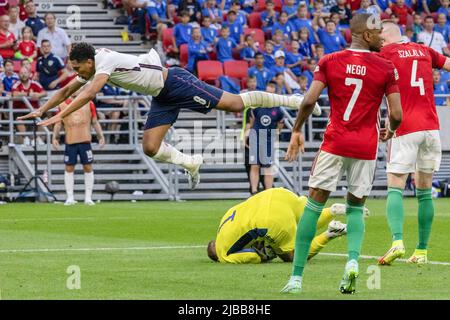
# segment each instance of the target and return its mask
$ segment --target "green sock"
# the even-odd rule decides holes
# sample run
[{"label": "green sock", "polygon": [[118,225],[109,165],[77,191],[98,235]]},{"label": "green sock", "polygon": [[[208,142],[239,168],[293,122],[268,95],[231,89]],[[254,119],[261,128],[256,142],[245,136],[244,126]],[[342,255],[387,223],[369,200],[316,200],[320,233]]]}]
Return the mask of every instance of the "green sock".
[{"label": "green sock", "polygon": [[298,224],[296,236],[295,249],[294,253],[293,274],[295,276],[302,276],[304,267],[307,261],[308,254],[310,249],[311,243],[315,235],[317,226],[317,222],[320,215],[325,204],[314,201],[309,197],[304,210],[304,212]]},{"label": "green sock", "polygon": [[431,231],[431,228],[434,216],[434,207],[432,199],[432,193],[431,189],[416,189],[416,192],[419,204],[418,209],[419,238],[419,243],[416,249],[427,249],[427,247]]},{"label": "green sock", "polygon": [[365,228],[364,223],[363,212],[364,204],[355,204],[347,201],[347,207],[346,211],[347,219],[347,228],[348,250],[348,260],[358,260],[360,253],[364,235]]},{"label": "green sock", "polygon": [[386,205],[388,223],[392,235],[393,241],[398,240],[402,240],[403,238],[404,209],[403,206],[403,190],[399,188],[390,187],[388,188],[387,207]]}]

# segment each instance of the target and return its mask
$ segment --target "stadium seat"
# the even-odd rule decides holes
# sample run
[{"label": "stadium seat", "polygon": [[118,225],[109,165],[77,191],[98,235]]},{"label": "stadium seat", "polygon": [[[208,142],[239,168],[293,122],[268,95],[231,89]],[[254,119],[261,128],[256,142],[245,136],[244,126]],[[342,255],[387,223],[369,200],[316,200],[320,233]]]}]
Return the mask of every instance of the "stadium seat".
[{"label": "stadium seat", "polygon": [[257,9],[256,7],[257,11],[259,11],[260,12],[266,10],[266,7],[265,0],[258,0],[257,3]]},{"label": "stadium seat", "polygon": [[252,28],[248,28],[244,30],[244,36],[248,34],[253,33],[253,40],[254,38],[255,42],[259,42],[259,44],[261,48],[264,46],[265,42],[265,36],[264,32],[260,29]]},{"label": "stadium seat", "polygon": [[223,67],[221,62],[219,61],[211,61],[205,60],[207,61],[198,61],[197,66],[198,78],[203,81],[211,83],[214,83],[216,79],[223,75]]},{"label": "stadium seat", "polygon": [[15,73],[19,73],[21,68],[21,61],[17,60],[13,60],[13,70]]},{"label": "stadium seat", "polygon": [[346,30],[345,28],[344,36],[345,40],[349,45],[352,41],[352,38],[351,31],[348,27]]},{"label": "stadium seat", "polygon": [[225,61],[223,65],[224,69],[224,74],[228,76],[233,78],[237,78],[240,80],[248,76],[248,62],[241,60],[232,60],[230,61]]},{"label": "stadium seat", "polygon": [[166,53],[171,52],[173,47],[173,37],[174,39],[173,32],[173,28],[168,28],[164,30],[162,36],[163,48]]},{"label": "stadium seat", "polygon": [[282,11],[283,1],[281,0],[274,0],[275,8],[276,11],[280,13]]},{"label": "stadium seat", "polygon": [[437,21],[439,13],[438,12],[434,12],[432,13],[431,14],[432,18],[433,16],[434,23],[437,23]]},{"label": "stadium seat", "polygon": [[183,68],[187,65],[188,61],[188,45],[186,44],[182,44],[180,47],[180,66]]},{"label": "stadium seat", "polygon": [[259,12],[252,12],[252,13],[248,15],[248,26],[251,28],[256,28],[260,29],[262,27],[262,23],[260,17],[261,13]]}]

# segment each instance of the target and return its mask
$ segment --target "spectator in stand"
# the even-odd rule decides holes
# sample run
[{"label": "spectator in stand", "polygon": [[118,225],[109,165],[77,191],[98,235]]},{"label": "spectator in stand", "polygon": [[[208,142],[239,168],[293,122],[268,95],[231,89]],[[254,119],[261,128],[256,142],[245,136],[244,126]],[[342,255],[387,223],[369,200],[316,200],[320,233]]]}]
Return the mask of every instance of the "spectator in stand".
[{"label": "spectator in stand", "polygon": [[[266,40],[263,54],[264,56],[264,66],[269,69],[275,64],[274,50],[274,46],[272,42],[271,41],[267,41]],[[261,90],[264,90],[265,86],[264,88]]]},{"label": "spectator in stand", "polygon": [[28,15],[25,8],[25,3],[26,5],[27,0],[19,0],[18,4],[19,12],[19,19],[24,22],[28,17]]},{"label": "spectator in stand", "polygon": [[217,61],[218,59],[222,63],[226,61],[233,60],[233,57],[232,52],[234,48],[236,48],[240,49],[234,39],[229,36],[230,35],[230,31],[228,27],[223,25],[220,34],[221,35],[217,43],[216,42]]},{"label": "spectator in stand", "polygon": [[261,91],[265,90],[267,84],[273,77],[274,76],[269,69],[264,66],[265,62],[263,53],[258,52],[260,53],[255,54],[255,65],[249,68],[248,72],[248,76],[251,77],[255,77],[257,82],[256,86],[257,90]]},{"label": "spectator in stand", "polygon": [[437,13],[446,15],[445,16],[449,22],[450,14],[450,0],[441,0],[440,3],[441,5],[437,11]]},{"label": "spectator in stand", "polygon": [[423,31],[422,21],[423,23],[422,18],[420,14],[416,13],[413,17],[413,24],[412,26],[413,36],[411,40],[414,42],[417,42],[417,35]]},{"label": "spectator in stand", "polygon": [[344,49],[347,45],[346,41],[341,34],[336,32],[336,24],[331,20],[327,20],[324,27],[320,27],[321,19],[319,23],[319,15],[315,14],[313,22],[313,26],[318,35],[321,44],[323,44],[326,54],[332,53]]},{"label": "spectator in stand", "polygon": [[215,44],[218,40],[217,35],[217,31],[216,29],[211,27],[211,18],[206,16],[207,17],[203,17],[202,24],[201,33],[204,41],[206,42],[210,45],[215,46]]},{"label": "spectator in stand", "polygon": [[288,84],[289,92],[292,87],[292,89],[296,89],[298,85],[297,82],[297,76],[286,66],[285,59],[285,55],[284,51],[280,50],[279,50],[275,52],[275,65],[273,65],[270,69],[271,73],[274,75],[281,73],[284,75],[283,81],[284,81]]},{"label": "spectator in stand", "polygon": [[[14,98],[19,97],[27,97],[31,104],[34,109],[39,108],[39,100],[47,95],[43,88],[38,82],[31,80],[29,70],[26,68],[21,68],[19,75],[19,81],[15,82],[12,88],[12,95]],[[24,102],[18,101],[14,101],[13,106],[16,109],[21,109],[28,110],[28,108]],[[17,125],[17,130],[22,133],[26,132],[26,128],[24,124]],[[23,140],[23,144],[27,145],[31,145],[29,137],[25,136]],[[36,141],[40,146],[45,144],[39,136]]]},{"label": "spectator in stand", "polygon": [[328,13],[329,11],[330,13],[331,8],[335,6],[337,3],[337,1],[335,0],[323,0],[323,11]]},{"label": "spectator in stand", "polygon": [[450,51],[449,50],[442,34],[434,31],[434,21],[432,16],[426,16],[424,23],[424,31],[418,34],[417,39],[418,43],[422,43],[427,46],[430,47],[436,51],[441,54],[445,53],[446,55],[450,55]]},{"label": "spectator in stand", "polygon": [[131,12],[131,17],[132,22],[130,24],[129,28],[131,28],[133,24],[134,19],[138,31],[141,35],[141,40],[146,41],[147,39],[145,35],[146,33],[146,22],[147,6],[150,2],[150,0],[139,1],[137,0],[122,0],[122,2],[125,12]]},{"label": "spectator in stand", "polygon": [[205,6],[203,10],[202,11],[202,16],[207,16],[211,18],[211,25],[217,29],[220,29],[223,21],[222,11],[217,5],[216,0],[207,0],[207,2],[205,2]]},{"label": "spectator in stand", "polygon": [[147,7],[147,13],[150,18],[152,28],[157,28],[158,30],[158,24],[163,24],[167,26],[173,26],[174,22],[170,12],[168,11],[167,2],[162,0],[152,0],[148,6]]},{"label": "spectator in stand", "polygon": [[340,25],[340,21],[339,14],[337,13],[331,13],[330,16],[330,20],[334,22],[336,26],[336,32],[339,33],[343,33],[345,28]]},{"label": "spectator in stand", "polygon": [[319,44],[315,46],[315,54],[314,58],[318,61],[324,57],[325,55],[325,51],[323,45]]},{"label": "spectator in stand", "polygon": [[227,21],[223,22],[223,26],[227,26],[229,28],[230,32],[230,37],[234,39],[234,41],[238,44],[243,43],[244,37],[243,26],[236,20],[237,18],[237,13],[231,10],[227,12]]},{"label": "spectator in stand", "polygon": [[248,13],[248,14],[253,12],[256,7],[256,0],[243,0],[242,7],[243,10]]},{"label": "spectator in stand", "polygon": [[291,39],[297,39],[298,35],[294,28],[292,24],[288,19],[288,14],[284,11],[280,13],[278,22],[275,23],[272,27],[272,36],[274,36],[277,30],[281,30],[284,40],[289,41],[290,43]]},{"label": "spectator in stand", "polygon": [[25,67],[26,68],[29,70],[30,75],[30,79],[37,81],[38,79],[37,73],[34,70],[33,72],[33,68],[32,64],[29,59],[25,59],[21,60],[21,68]]},{"label": "spectator in stand", "polygon": [[72,80],[77,77],[78,73],[74,71],[71,63],[70,60],[69,60],[66,65],[66,72],[67,78],[61,82],[60,86],[63,87],[64,87]]},{"label": "spectator in stand", "polygon": [[273,45],[273,51],[275,52],[278,50],[284,50],[287,41],[285,41],[284,36],[282,30],[278,29],[277,29],[272,37],[271,41]]},{"label": "spectator in stand", "polygon": [[240,55],[241,59],[246,61],[250,63],[253,63],[255,59],[256,54],[259,52],[259,47],[257,43],[255,42],[252,34],[248,34],[245,36],[244,47],[240,50]]},{"label": "spectator in stand", "polygon": [[4,74],[2,79],[2,83],[4,88],[5,93],[10,93],[12,90],[14,83],[19,80],[19,76],[14,72],[14,65],[12,60],[6,59],[4,62]]},{"label": "spectator in stand", "polygon": [[311,59],[306,59],[306,67],[303,72],[302,75],[304,75],[308,80],[308,87],[310,86],[312,81],[313,81],[314,75],[314,71],[315,69],[317,64],[317,60],[310,58]]},{"label": "spectator in stand", "polygon": [[22,34],[21,39],[18,43],[18,50],[15,54],[15,58],[20,59],[22,59],[21,60],[25,58],[30,59],[31,62],[37,58],[37,48],[36,44],[33,40],[33,36],[32,29],[29,27],[24,27],[22,30]]},{"label": "spectator in stand", "polygon": [[181,14],[180,19],[181,23],[176,24],[174,28],[173,35],[173,51],[177,53],[179,52],[179,47],[183,44],[187,44],[190,40],[191,39],[192,27],[190,23],[189,22],[190,17],[188,12],[184,10]]},{"label": "spectator in stand", "polygon": [[187,69],[193,74],[196,70],[196,66],[198,61],[203,60],[209,60],[209,54],[212,50],[209,44],[202,40],[201,31],[199,27],[194,27],[192,30],[192,38],[188,45],[188,60]]},{"label": "spectator in stand", "polygon": [[235,0],[232,2],[231,9],[231,10],[237,13],[237,17],[236,19],[241,26],[245,29],[247,26],[247,14],[245,11],[241,10],[241,5],[240,0]]},{"label": "spectator in stand", "polygon": [[315,44],[316,40],[314,34],[314,30],[312,26],[312,22],[308,17],[308,11],[307,7],[304,3],[300,3],[299,7],[298,5],[297,15],[296,19],[294,21],[295,30],[302,30],[303,28],[307,28],[308,32],[309,40],[310,44]]},{"label": "spectator in stand", "polygon": [[347,0],[347,4],[349,7],[351,12],[353,12],[357,10],[361,7],[361,0]]},{"label": "spectator in stand", "polygon": [[287,13],[289,21],[294,22],[294,21],[297,17],[297,15],[298,5],[297,5],[295,0],[285,0],[282,9],[282,11]]},{"label": "spectator in stand", "polygon": [[267,0],[266,3],[266,10],[261,13],[260,17],[262,24],[262,30],[266,33],[271,33],[272,31],[272,26],[277,22],[278,18],[278,12],[275,11],[275,6],[273,1],[271,0]]},{"label": "spectator in stand", "polygon": [[[392,13],[396,14],[399,20],[398,24],[406,27],[408,15],[414,14],[414,11],[409,7],[405,4],[405,0],[397,0],[396,3],[392,3],[390,7]],[[361,0],[364,1],[369,1],[367,0]]]},{"label": "spectator in stand", "polygon": [[180,15],[182,11],[187,11],[189,14],[190,19],[188,20],[191,22],[200,21],[201,19],[201,13],[202,9],[200,4],[195,0],[182,0],[179,5],[178,8],[178,15]]},{"label": "spectator in stand", "polygon": [[43,40],[48,40],[51,44],[53,54],[59,57],[65,61],[69,54],[71,49],[71,43],[69,38],[66,32],[61,28],[56,26],[56,16],[52,13],[46,13],[44,18],[45,18],[46,27],[39,31],[37,41],[38,46],[41,44]]},{"label": "spectator in stand", "polygon": [[372,3],[372,0],[362,0],[360,9],[359,9],[354,13],[357,14],[371,14],[379,16],[381,14],[381,10],[377,3]]},{"label": "spectator in stand", "polygon": [[[249,124],[252,120],[252,115],[250,107],[249,109],[245,110],[242,119],[243,123],[244,137],[244,160],[245,168],[247,175],[248,181],[250,181],[250,173],[249,150],[249,135],[250,129]],[[247,88],[241,91],[241,93],[252,91],[257,91],[257,82],[256,77],[248,77],[246,82]],[[251,189],[249,186],[249,191],[251,194]],[[264,179],[259,179],[262,180]]]},{"label": "spectator in stand", "polygon": [[315,53],[315,46],[311,43],[310,38],[309,29],[305,27],[301,29],[300,28],[299,37],[299,44],[300,48],[299,49],[299,53],[303,56],[309,58],[313,57]]},{"label": "spectator in stand", "polygon": [[6,15],[2,15],[4,16],[0,16],[0,55],[5,59],[9,59],[14,57],[14,53],[17,47],[17,41],[14,35],[14,34],[9,31],[9,24],[10,18]]},{"label": "spectator in stand", "polygon": [[313,6],[311,13],[313,16],[317,13],[321,13],[320,14],[319,16],[324,19],[325,18],[329,18],[330,14],[330,12],[325,9],[324,6],[324,1],[322,0],[315,0]]},{"label": "spectator in stand", "polygon": [[289,85],[285,78],[285,73],[279,72],[281,73],[277,73],[274,78],[274,82],[276,83],[276,88],[275,93],[276,93],[281,95],[292,94],[292,90]]},{"label": "spectator in stand", "polygon": [[298,93],[302,94],[302,95],[306,94],[307,91],[309,87],[308,84],[308,78],[305,76],[303,75],[298,78],[298,82],[300,89],[298,89]]},{"label": "spectator in stand", "polygon": [[[439,70],[434,70],[433,73],[433,79],[434,93],[435,95],[439,94],[444,94],[448,95],[450,92],[446,83],[441,82],[441,74]],[[449,97],[435,97],[435,105],[438,106],[448,106],[450,101]]]},{"label": "spectator in stand", "polygon": [[443,35],[445,42],[447,42],[448,43],[450,39],[450,25],[448,24],[447,23],[447,19],[446,15],[441,13],[441,14],[438,15],[437,23],[434,28],[435,31],[439,32]]},{"label": "spectator in stand", "polygon": [[298,41],[294,40],[291,43],[291,50],[286,52],[286,60],[285,58],[286,65],[293,73],[296,77],[300,76],[302,72],[301,69],[303,57],[299,52],[299,50],[300,46]]},{"label": "spectator in stand", "polygon": [[340,25],[344,27],[348,27],[350,22],[350,20],[352,17],[352,13],[351,11],[346,4],[346,0],[337,0],[337,5],[333,6],[330,10],[330,13],[339,13]]},{"label": "spectator in stand", "polygon": [[29,0],[28,2],[27,0],[25,7],[28,18],[25,21],[25,25],[30,27],[32,28],[34,37],[38,36],[39,31],[45,28],[45,23],[43,19],[37,15],[37,10],[35,5],[33,1]]},{"label": "spectator in stand", "polygon": [[15,6],[11,6],[9,9],[9,14],[10,22],[9,31],[14,34],[14,35],[17,40],[21,38],[22,33],[22,29],[25,27],[25,23],[19,19],[19,7]]},{"label": "spectator in stand", "polygon": [[39,82],[48,93],[50,95],[54,94],[56,90],[60,88],[60,83],[64,81],[68,76],[65,70],[65,66],[63,60],[59,57],[52,53],[52,46],[49,40],[43,40],[41,44],[41,50],[42,56],[38,58],[37,65],[37,70]]}]

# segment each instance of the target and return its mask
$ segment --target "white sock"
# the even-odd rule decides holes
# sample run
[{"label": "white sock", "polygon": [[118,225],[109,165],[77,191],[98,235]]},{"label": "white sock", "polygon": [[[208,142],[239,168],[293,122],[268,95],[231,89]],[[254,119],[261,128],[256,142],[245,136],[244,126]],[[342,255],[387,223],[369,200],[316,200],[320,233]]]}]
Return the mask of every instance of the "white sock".
[{"label": "white sock", "polygon": [[85,201],[92,201],[92,196],[94,181],[94,173],[93,171],[88,173],[85,172],[84,176],[85,178]]},{"label": "white sock", "polygon": [[302,276],[291,276],[289,281],[291,282],[298,281],[302,282]]},{"label": "white sock", "polygon": [[192,169],[194,164],[193,161],[193,157],[189,155],[183,153],[179,151],[174,147],[168,143],[162,142],[160,147],[156,155],[152,157],[153,159],[182,166],[184,168],[188,171]]},{"label": "white sock", "polygon": [[258,91],[248,91],[250,92],[241,93],[240,95],[243,101],[246,108],[256,108],[260,107],[265,108],[279,107],[282,106],[291,108],[298,109],[304,97],[300,95],[280,95],[266,92]]},{"label": "white sock", "polygon": [[64,178],[66,192],[67,196],[67,200],[71,200],[72,202],[74,199],[74,173],[65,171]]}]

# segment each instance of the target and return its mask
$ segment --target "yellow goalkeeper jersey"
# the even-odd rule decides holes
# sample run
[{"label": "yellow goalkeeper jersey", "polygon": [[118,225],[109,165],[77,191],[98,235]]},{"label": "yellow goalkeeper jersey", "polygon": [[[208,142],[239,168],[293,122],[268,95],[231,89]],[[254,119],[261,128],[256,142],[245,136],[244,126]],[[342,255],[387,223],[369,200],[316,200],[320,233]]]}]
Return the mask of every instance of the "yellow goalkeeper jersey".
[{"label": "yellow goalkeeper jersey", "polygon": [[272,188],[259,193],[245,201],[229,209],[222,219],[219,226],[216,239],[216,252],[220,262],[237,263],[261,263],[259,255],[250,247],[256,242],[264,240],[269,245],[273,247],[274,251],[278,254],[294,250],[297,224],[307,202],[307,198],[303,196],[300,197],[288,190],[283,188]]}]

